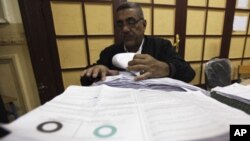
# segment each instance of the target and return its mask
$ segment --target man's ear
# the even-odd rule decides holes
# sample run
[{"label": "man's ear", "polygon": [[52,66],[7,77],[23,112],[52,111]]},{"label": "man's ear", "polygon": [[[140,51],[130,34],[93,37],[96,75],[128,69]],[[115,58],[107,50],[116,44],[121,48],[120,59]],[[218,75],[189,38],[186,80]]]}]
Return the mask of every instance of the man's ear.
[{"label": "man's ear", "polygon": [[145,19],[143,22],[143,25],[146,29],[147,22]]}]

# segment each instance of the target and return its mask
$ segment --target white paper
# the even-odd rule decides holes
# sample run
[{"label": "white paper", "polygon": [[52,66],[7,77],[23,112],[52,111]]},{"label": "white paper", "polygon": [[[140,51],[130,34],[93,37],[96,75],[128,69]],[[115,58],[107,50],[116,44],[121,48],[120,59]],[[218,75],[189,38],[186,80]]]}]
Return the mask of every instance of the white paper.
[{"label": "white paper", "polygon": [[[218,140],[225,140],[217,137],[224,135],[229,138],[229,124],[250,124],[250,116],[243,112],[220,103],[198,91],[180,92],[168,92],[156,90],[135,89],[123,88],[116,88],[102,85],[100,86],[85,87],[77,86],[72,86],[66,89],[64,93],[56,97],[52,100],[25,115],[8,125],[3,126],[12,132],[10,135],[2,139],[2,141],[12,141],[17,139],[29,141],[51,141],[55,140],[70,141],[81,141],[79,140],[96,141],[102,140],[111,141],[137,141],[194,140],[215,138]],[[38,126],[47,121],[55,121],[61,123],[62,127],[57,131],[49,133],[39,131]],[[50,130],[53,126],[44,128]]]},{"label": "white paper", "polygon": [[139,81],[135,81],[134,78],[135,76],[130,73],[125,71],[121,71],[120,73],[119,71],[119,75],[112,76],[108,76],[105,81],[101,81],[94,83],[94,85],[98,85],[103,84],[114,87],[126,88],[143,89],[154,89],[161,90],[169,92],[170,91],[201,91],[205,94],[209,93],[208,92],[198,87],[182,81],[166,77],[164,78],[155,78],[147,79]]},{"label": "white paper", "polygon": [[126,69],[127,69],[128,65],[128,62],[132,60],[133,60],[133,58],[135,54],[136,53],[118,53],[120,54],[115,54],[117,55],[113,56],[112,61],[113,65],[119,68]]},{"label": "white paper", "polygon": [[250,104],[250,86],[247,86],[236,83],[230,85],[229,86],[221,87],[216,87],[211,90],[214,91],[219,94],[226,96],[230,98],[233,98],[249,104]]},{"label": "white paper", "polygon": [[[124,69],[125,70],[127,69],[129,61],[133,60],[134,56],[136,53],[127,52],[125,53],[121,53],[117,54],[114,56],[113,56],[112,60],[112,64],[117,67],[120,68]],[[130,71],[131,73],[137,76],[140,75],[140,72],[134,71]]]},{"label": "white paper", "polygon": [[246,31],[247,27],[248,20],[248,16],[234,16],[233,29],[233,31]]},{"label": "white paper", "polygon": [[238,0],[238,2],[236,8],[238,8],[247,9],[248,7],[249,0]]}]

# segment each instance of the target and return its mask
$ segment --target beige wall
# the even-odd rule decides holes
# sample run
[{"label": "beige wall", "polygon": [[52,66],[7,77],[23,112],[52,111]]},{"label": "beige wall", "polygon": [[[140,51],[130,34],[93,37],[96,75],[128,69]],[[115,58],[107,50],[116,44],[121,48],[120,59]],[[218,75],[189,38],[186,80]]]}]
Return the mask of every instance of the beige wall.
[{"label": "beige wall", "polygon": [[3,10],[5,17],[9,23],[4,24],[0,24],[0,72],[1,76],[0,83],[0,94],[6,96],[14,97],[18,112],[20,115],[26,112],[31,110],[39,105],[40,105],[38,93],[34,75],[27,46],[24,32],[20,14],[17,0],[6,0],[4,4],[1,4],[4,6]]}]

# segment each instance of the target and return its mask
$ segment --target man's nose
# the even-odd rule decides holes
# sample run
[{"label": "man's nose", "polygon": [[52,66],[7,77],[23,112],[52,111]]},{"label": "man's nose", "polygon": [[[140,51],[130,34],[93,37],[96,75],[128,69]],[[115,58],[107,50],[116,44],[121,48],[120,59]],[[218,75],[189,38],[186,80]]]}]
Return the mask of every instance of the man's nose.
[{"label": "man's nose", "polygon": [[130,30],[129,26],[125,24],[124,25],[122,28],[122,32],[129,32]]}]

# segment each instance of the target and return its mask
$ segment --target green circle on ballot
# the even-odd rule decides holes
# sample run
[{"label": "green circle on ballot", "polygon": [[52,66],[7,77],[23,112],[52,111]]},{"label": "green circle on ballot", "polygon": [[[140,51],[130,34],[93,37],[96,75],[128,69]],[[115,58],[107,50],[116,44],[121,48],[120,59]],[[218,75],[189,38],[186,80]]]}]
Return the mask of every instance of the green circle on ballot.
[{"label": "green circle on ballot", "polygon": [[94,135],[101,138],[105,138],[110,137],[115,134],[117,130],[114,126],[108,125],[103,125],[99,127],[94,130]]}]

